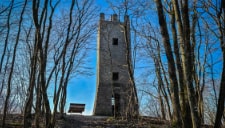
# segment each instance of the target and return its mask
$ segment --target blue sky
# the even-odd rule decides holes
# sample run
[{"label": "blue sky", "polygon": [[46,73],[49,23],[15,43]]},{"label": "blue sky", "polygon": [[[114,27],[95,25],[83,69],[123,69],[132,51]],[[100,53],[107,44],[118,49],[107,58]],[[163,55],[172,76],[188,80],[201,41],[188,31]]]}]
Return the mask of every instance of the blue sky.
[{"label": "blue sky", "polygon": [[[93,75],[89,76],[81,76],[71,79],[69,83],[68,88],[66,108],[66,113],[68,110],[70,102],[71,103],[82,103],[86,104],[84,113],[82,114],[87,115],[91,115],[93,111],[95,97],[96,91],[96,50],[93,49],[89,55],[89,62],[87,66],[92,68]],[[107,4],[105,0],[96,0],[96,3],[99,8],[100,8],[100,12],[98,13],[105,12],[107,8]],[[93,37],[94,39],[92,43],[96,48],[97,42],[97,32]],[[96,29],[97,31],[97,28]]]},{"label": "blue sky", "polygon": [[[84,66],[92,68],[91,71],[94,74],[90,76],[82,76],[76,77],[70,80],[68,84],[66,108],[65,109],[67,113],[70,102],[71,103],[82,103],[86,104],[85,112],[82,114],[87,115],[91,115],[93,110],[96,91],[96,52],[97,38],[97,34],[96,32],[93,36],[93,40],[91,40],[91,44],[94,48],[90,51],[89,52],[89,61],[87,65]],[[153,78],[149,78],[154,75],[154,69],[152,72],[152,67],[154,67],[153,63],[148,60],[141,60],[139,56],[138,61],[138,67],[136,67],[136,78],[140,77],[145,80],[141,81],[136,81],[139,82],[139,85],[137,84],[137,87],[144,82],[149,83],[151,83]],[[114,14],[112,10],[108,5],[106,1],[111,1],[109,0],[95,0],[95,3],[100,10],[96,13],[100,13],[102,12],[106,14],[106,19],[109,19],[110,14]],[[220,77],[221,67],[222,67],[221,62],[218,62],[214,68],[215,74],[216,72],[215,77],[218,78]],[[157,20],[155,22],[154,19],[157,19],[157,16],[155,18],[154,13],[154,9],[153,12],[147,13],[151,15],[150,16],[148,15],[149,20],[153,21],[153,27],[158,24]],[[221,60],[220,59],[221,55],[221,51],[217,49],[217,53],[213,54],[213,58],[219,58],[214,60],[215,61]],[[65,8],[67,3],[68,5],[70,1],[66,0],[63,0],[64,5],[61,7]],[[141,88],[143,88],[149,87],[150,91],[154,91],[154,89],[150,88],[149,84],[144,87],[142,84]],[[214,40],[211,42],[216,42],[218,41],[212,38],[211,40]],[[143,78],[143,76],[147,76],[149,73],[151,76]],[[10,1],[6,0],[2,0],[7,3]],[[51,94],[49,92],[49,97],[52,98]],[[97,21],[100,17],[96,17]],[[148,74],[143,74],[148,71]],[[211,46],[217,48],[218,46]],[[215,44],[219,45],[219,43]],[[51,91],[51,87],[49,91]],[[96,29],[97,31],[97,26]]]},{"label": "blue sky", "polygon": [[[97,32],[94,36],[93,34],[93,39],[92,43],[95,48],[94,49],[90,51],[89,58],[90,62],[88,63],[87,67],[91,67],[93,75],[89,76],[81,76],[71,79],[69,83],[68,88],[66,108],[65,108],[67,113],[69,106],[70,103],[82,103],[86,104],[85,110],[83,114],[86,115],[91,115],[93,111],[95,97],[96,91],[96,54],[97,36]],[[151,83],[151,81],[154,81],[152,77],[153,77],[154,73],[152,73],[152,67],[154,67],[152,62],[148,61],[142,62],[140,62],[140,59],[137,63],[138,67],[136,67],[136,78],[145,76],[150,75],[148,74],[142,74],[146,72],[151,73],[149,74],[151,75],[143,80],[147,83]],[[106,19],[108,19],[110,14],[114,13],[113,12],[108,5],[106,1],[107,0],[96,0],[95,4],[100,8],[99,14],[102,12],[106,14]],[[144,102],[144,98],[146,97],[140,96],[139,97],[139,102],[141,99],[143,104]],[[154,16],[153,17],[153,13],[151,13],[151,17],[150,20],[158,18]],[[136,84],[142,88],[148,88],[144,86],[142,86]],[[220,62],[218,65],[217,63],[217,67],[221,67]],[[137,83],[139,82],[139,84],[144,82],[143,81],[137,81]],[[152,87],[149,91],[155,91]],[[152,25],[158,25],[156,20],[156,23]],[[138,94],[142,96],[142,93]],[[99,17],[96,18],[99,19]],[[220,69],[222,68],[217,68]]]},{"label": "blue sky", "polygon": [[[96,74],[94,71],[94,75],[87,77],[83,77],[75,78],[71,80],[68,87],[67,102],[66,107],[66,111],[68,111],[69,103],[82,103],[86,104],[85,111],[83,114],[87,115],[91,115],[93,110],[94,102],[96,88]],[[94,62],[93,65],[94,66],[95,66]],[[95,60],[92,61],[95,62]]]},{"label": "blue sky", "polygon": [[[97,57],[96,53],[97,39],[97,32],[94,36],[93,34],[93,42],[90,43],[96,48],[92,48],[94,49],[90,51],[89,56],[90,61],[87,66],[88,67],[92,68],[92,71],[93,75],[91,76],[81,76],[71,79],[68,86],[66,107],[66,113],[68,110],[70,102],[71,103],[82,103],[86,105],[85,108],[83,115],[92,115],[93,110],[94,106],[95,97],[96,91],[96,63]],[[109,19],[111,14],[113,14],[113,12],[111,8],[108,5],[106,1],[107,0],[96,0],[96,5],[100,8],[99,15],[101,12],[105,13],[105,18],[106,20]],[[143,71],[144,70],[148,70],[146,67],[146,62],[136,62],[138,63],[138,67],[145,67],[145,69],[141,68],[135,71],[137,74],[141,75]],[[141,98],[144,98],[142,95],[140,100],[144,100]],[[99,19],[99,17],[96,18]]]}]

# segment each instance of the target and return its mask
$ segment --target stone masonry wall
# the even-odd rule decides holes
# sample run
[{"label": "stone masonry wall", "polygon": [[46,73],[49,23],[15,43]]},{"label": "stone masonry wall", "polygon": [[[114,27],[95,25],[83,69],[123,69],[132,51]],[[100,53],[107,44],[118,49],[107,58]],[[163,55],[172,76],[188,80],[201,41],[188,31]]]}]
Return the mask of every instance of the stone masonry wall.
[{"label": "stone masonry wall", "polygon": [[[119,95],[119,113],[122,114],[124,113],[126,106],[126,101],[128,101],[126,94],[127,86],[128,88],[129,78],[128,71],[126,61],[126,48],[123,28],[122,25],[124,24],[117,19],[117,15],[113,15],[110,21],[104,19],[104,14],[100,14],[100,18],[98,31],[97,54],[97,84],[94,111],[94,115],[112,115],[112,97],[115,94]],[[118,80],[112,80],[112,73],[114,72],[118,72],[119,74]],[[117,38],[118,40],[118,45],[113,45],[113,38]]]}]

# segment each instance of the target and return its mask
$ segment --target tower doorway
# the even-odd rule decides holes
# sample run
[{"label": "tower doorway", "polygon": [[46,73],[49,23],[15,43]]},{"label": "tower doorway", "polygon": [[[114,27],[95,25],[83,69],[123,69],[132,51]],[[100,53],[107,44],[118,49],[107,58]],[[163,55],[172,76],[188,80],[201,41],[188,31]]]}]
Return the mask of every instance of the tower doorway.
[{"label": "tower doorway", "polygon": [[116,93],[115,92],[114,97],[112,94],[112,115],[116,116],[120,116],[120,95]]}]

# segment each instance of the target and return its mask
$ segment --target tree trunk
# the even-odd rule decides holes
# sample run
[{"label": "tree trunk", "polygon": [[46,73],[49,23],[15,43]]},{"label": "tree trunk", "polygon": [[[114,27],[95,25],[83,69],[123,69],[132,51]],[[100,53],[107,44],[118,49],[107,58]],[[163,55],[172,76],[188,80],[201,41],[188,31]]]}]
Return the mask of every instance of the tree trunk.
[{"label": "tree trunk", "polygon": [[[11,68],[9,74],[7,85],[8,85],[7,88],[6,98],[4,106],[3,115],[2,123],[2,127],[5,127],[5,120],[7,111],[9,106],[9,102],[11,93],[11,87],[12,79],[14,71],[14,67],[16,58],[17,47],[19,43],[20,34],[21,30],[21,26],[22,24],[24,11],[27,3],[27,0],[26,0],[23,7],[20,17],[18,28],[18,32],[17,32],[15,44],[13,50],[13,54],[11,64]],[[12,9],[14,2],[14,0],[12,1],[12,5],[11,5],[8,19],[8,21],[12,10]],[[6,39],[7,41],[8,36]],[[10,29],[9,27],[8,29]],[[4,53],[3,54],[4,56]]]},{"label": "tree trunk", "polygon": [[[0,66],[0,74],[2,69],[2,68],[5,55],[7,46],[9,41],[7,40],[9,40],[10,28],[10,21],[11,13],[13,8],[14,2],[14,0],[11,3],[9,12],[7,18],[7,35],[6,35],[4,48],[1,59]],[[11,91],[11,81],[10,79],[12,78],[8,78],[8,83],[7,81],[8,86],[7,87],[6,98],[4,104],[3,112],[2,121],[2,126],[3,128],[5,127],[5,123],[6,115],[8,110],[9,98]],[[12,73],[13,67],[11,66],[10,76],[9,77],[13,74]],[[2,89],[3,91],[3,86]]]},{"label": "tree trunk", "polygon": [[[220,13],[216,16],[218,16],[218,20],[222,20],[221,21],[219,25],[220,37],[220,41],[223,57],[223,66],[221,78],[220,88],[218,102],[216,116],[214,128],[221,128],[221,123],[223,114],[224,114],[225,98],[225,92],[224,94],[225,90],[225,19],[224,21],[225,13],[225,0],[221,0],[221,2]],[[223,14],[223,19],[221,15]]]},{"label": "tree trunk", "polygon": [[160,90],[161,87],[158,88],[159,101],[161,113],[161,118],[165,120],[166,118],[165,109],[163,100],[162,95],[161,88]]},{"label": "tree trunk", "polygon": [[171,25],[173,40],[174,47],[174,51],[176,58],[176,62],[177,68],[179,79],[180,95],[181,107],[182,115],[184,122],[184,127],[189,127],[189,124],[193,124],[192,123],[190,112],[190,109],[188,101],[186,88],[187,88],[185,83],[184,85],[184,78],[183,69],[180,58],[180,51],[178,43],[177,34],[177,32],[175,22],[175,17],[173,8],[172,7],[171,21]]},{"label": "tree trunk", "polygon": [[124,27],[124,31],[126,54],[126,61],[128,68],[128,72],[130,80],[130,83],[128,83],[128,93],[131,93],[127,95],[131,96],[130,97],[127,110],[127,114],[128,119],[133,118],[134,116],[134,118],[139,116],[139,106],[137,92],[135,84],[133,67],[131,58],[132,55],[130,51],[131,51],[130,32],[130,24],[129,17],[125,14],[128,14],[125,12],[124,22],[123,29]]},{"label": "tree trunk", "polygon": [[223,66],[221,78],[220,88],[218,101],[217,110],[215,122],[214,128],[221,128],[221,120],[223,115],[224,109],[225,93],[224,94],[225,90],[225,60],[224,62],[225,58],[225,51],[223,51]]},{"label": "tree trunk", "polygon": [[[186,87],[189,105],[190,106],[192,121],[192,127],[195,128],[199,128],[201,123],[198,116],[197,110],[197,106],[195,97],[195,93],[194,88],[192,82],[193,81],[192,77],[193,71],[192,72],[193,65],[192,58],[193,54],[191,49],[190,38],[190,30],[189,21],[188,6],[188,2],[189,1],[185,0],[181,10],[182,10],[183,22],[182,24],[181,18],[181,14],[179,10],[178,0],[172,0],[173,5],[176,19],[178,27],[178,31],[180,35],[180,40],[181,46],[180,44],[182,62],[184,74],[184,80],[186,84]],[[184,31],[185,33],[185,34],[183,33]]]},{"label": "tree trunk", "polygon": [[162,36],[164,47],[166,51],[166,55],[168,62],[168,69],[170,81],[171,91],[171,98],[173,109],[173,113],[174,113],[173,117],[173,121],[174,125],[179,126],[177,127],[182,127],[182,118],[180,113],[181,111],[180,103],[179,101],[178,86],[176,74],[176,70],[174,61],[173,57],[172,48],[171,50],[170,40],[168,32],[167,25],[165,18],[162,4],[161,0],[156,0],[157,9],[159,25],[160,25],[160,29]]},{"label": "tree trunk", "polygon": [[35,122],[34,120],[35,124],[35,127],[38,128],[39,128],[40,125],[38,124],[40,124],[39,119],[41,111],[41,101],[42,97],[41,92],[41,88],[39,83],[40,75],[39,75],[37,79],[38,79],[38,82],[36,86],[37,86],[36,89],[36,99],[35,114],[35,120],[34,118]]},{"label": "tree trunk", "polygon": [[24,124],[24,128],[26,128],[31,127],[32,121],[32,115],[31,115],[33,100],[33,94],[34,90],[35,82],[37,67],[37,48],[34,48],[34,54],[32,58],[31,59],[31,71],[30,75],[29,84],[28,91],[27,89],[28,94],[25,105],[24,114],[24,120],[23,118]]}]

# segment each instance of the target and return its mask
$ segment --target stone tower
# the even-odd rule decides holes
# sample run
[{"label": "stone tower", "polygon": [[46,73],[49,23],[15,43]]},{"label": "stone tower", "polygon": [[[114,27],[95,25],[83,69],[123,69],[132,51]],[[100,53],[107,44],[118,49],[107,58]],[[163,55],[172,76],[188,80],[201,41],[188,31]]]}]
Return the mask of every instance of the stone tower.
[{"label": "stone tower", "polygon": [[[128,96],[129,97],[127,92],[130,82],[126,57],[126,48],[124,32],[123,27],[124,22],[120,22],[116,14],[112,15],[110,20],[105,20],[105,15],[101,12],[98,30],[97,45],[97,84],[94,110],[93,115],[109,116],[116,115],[124,115],[127,107],[128,101]],[[124,20],[128,21],[127,23],[129,24],[129,20],[128,16],[124,16]],[[128,24],[128,36],[130,39],[130,29]]]}]

